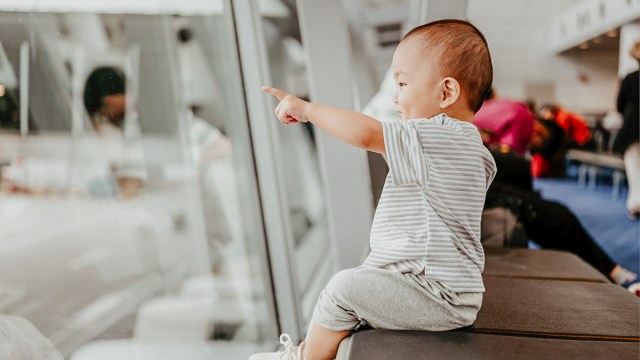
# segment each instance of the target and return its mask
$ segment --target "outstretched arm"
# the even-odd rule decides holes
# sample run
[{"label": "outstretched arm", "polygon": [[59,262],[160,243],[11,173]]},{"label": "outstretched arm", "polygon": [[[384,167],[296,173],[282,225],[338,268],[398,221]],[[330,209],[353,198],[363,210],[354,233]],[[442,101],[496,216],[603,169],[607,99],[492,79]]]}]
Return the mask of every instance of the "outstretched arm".
[{"label": "outstretched arm", "polygon": [[298,121],[305,122],[309,121],[331,135],[344,142],[363,149],[385,155],[385,151],[382,124],[378,121],[364,114],[314,103],[307,102],[278,89],[264,86],[263,91],[276,97],[280,102],[276,108],[275,113],[281,123],[287,125]]}]

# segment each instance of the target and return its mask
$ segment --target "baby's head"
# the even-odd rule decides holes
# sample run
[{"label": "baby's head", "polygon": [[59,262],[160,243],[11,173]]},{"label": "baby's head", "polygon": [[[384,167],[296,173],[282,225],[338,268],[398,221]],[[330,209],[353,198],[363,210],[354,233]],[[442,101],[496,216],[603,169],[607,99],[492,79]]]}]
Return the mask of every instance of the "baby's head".
[{"label": "baby's head", "polygon": [[469,23],[461,20],[440,20],[417,27],[410,31],[399,44],[393,58],[392,69],[397,88],[397,93],[393,100],[401,119],[406,120],[420,118],[429,118],[443,112],[452,117],[467,121],[471,121],[475,112],[479,109],[492,84],[493,74],[492,64],[486,40],[479,30]]}]

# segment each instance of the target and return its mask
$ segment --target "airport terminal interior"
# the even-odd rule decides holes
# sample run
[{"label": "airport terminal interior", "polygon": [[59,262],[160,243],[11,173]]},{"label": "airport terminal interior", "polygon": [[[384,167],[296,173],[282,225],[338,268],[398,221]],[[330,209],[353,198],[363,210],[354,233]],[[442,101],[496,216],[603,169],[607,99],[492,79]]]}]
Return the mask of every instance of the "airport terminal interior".
[{"label": "airport terminal interior", "polygon": [[[638,63],[640,59],[640,0],[47,0],[0,0],[0,360],[245,359],[255,352],[279,350],[278,336],[287,332],[295,342],[304,341],[319,294],[339,270],[360,266],[369,253],[370,229],[388,169],[384,157],[347,145],[307,122],[283,127],[273,113],[278,100],[260,90],[262,85],[274,86],[302,99],[366,113],[381,121],[398,121],[394,101],[396,87],[389,67],[396,47],[411,28],[440,19],[464,19],[485,35],[493,62],[493,88],[496,98],[518,103],[531,119],[531,146],[520,151],[537,200],[558,205],[566,218],[553,221],[574,225],[587,235],[590,249],[552,244],[559,230],[540,235],[546,224],[529,225],[547,211],[524,206],[484,209],[481,228],[486,255],[484,304],[473,330],[435,335],[410,333],[399,337],[382,329],[360,331],[338,351],[337,359],[393,359],[640,358],[640,302],[633,292],[634,275],[640,273],[640,157],[633,162],[627,152],[638,147]],[[635,73],[635,144],[619,150],[627,120],[619,102],[623,79]],[[558,127],[562,133],[552,155],[533,146],[535,136],[550,136]],[[605,272],[588,253],[591,248],[609,258],[612,265]],[[555,123],[558,113],[569,114],[575,122],[567,128]],[[485,243],[485,219],[500,228]],[[560,236],[569,244],[582,236],[568,230]],[[498,153],[514,153],[506,144],[496,143]],[[535,299],[557,299],[553,305],[540,305]],[[530,320],[558,317],[551,325]],[[539,305],[554,314],[535,313]],[[570,314],[566,327],[555,328]],[[496,134],[487,130],[487,143]]]}]

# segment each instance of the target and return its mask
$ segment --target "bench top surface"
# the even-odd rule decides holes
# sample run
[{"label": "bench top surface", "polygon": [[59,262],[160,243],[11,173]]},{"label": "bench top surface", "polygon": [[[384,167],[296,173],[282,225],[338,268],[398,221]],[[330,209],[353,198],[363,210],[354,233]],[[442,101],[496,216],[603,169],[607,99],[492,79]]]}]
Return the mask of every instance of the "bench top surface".
[{"label": "bench top surface", "polygon": [[524,279],[488,276],[484,278],[486,291],[481,309],[471,330],[483,333],[506,334],[523,334],[537,336],[564,338],[588,338],[608,340],[640,341],[640,299],[625,289],[617,285],[604,283],[554,280]]},{"label": "bench top surface", "polygon": [[471,360],[488,359],[502,360],[523,359],[617,359],[638,360],[640,352],[640,344],[631,342],[576,340],[566,340],[468,333],[458,331],[446,332],[404,331],[381,330],[367,330],[356,333],[347,340],[346,359],[351,360],[413,360],[417,359],[440,360],[467,359]]},{"label": "bench top surface", "polygon": [[620,155],[612,153],[599,153],[581,150],[570,149],[567,153],[566,157],[570,159],[593,165],[613,168],[618,169],[623,169],[625,168],[623,159]]},{"label": "bench top surface", "polygon": [[[481,309],[473,326],[455,331],[447,332],[374,330],[360,331],[343,341],[338,359],[360,360],[405,359],[541,359],[640,359],[640,299],[621,287],[610,283],[594,269],[572,254],[559,251],[516,249],[491,249],[485,252],[487,261],[484,276],[486,291]],[[528,278],[534,275],[543,278]]]},{"label": "bench top surface", "polygon": [[594,268],[575,255],[564,251],[505,248],[485,248],[485,267],[482,275],[486,276],[544,279],[571,280],[588,281],[609,283],[608,279]]}]

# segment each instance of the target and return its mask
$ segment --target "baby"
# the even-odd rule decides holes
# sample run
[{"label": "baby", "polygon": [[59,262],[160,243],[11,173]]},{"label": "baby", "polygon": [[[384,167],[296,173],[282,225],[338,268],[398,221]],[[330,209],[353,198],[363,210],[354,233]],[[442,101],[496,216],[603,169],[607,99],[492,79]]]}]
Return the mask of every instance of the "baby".
[{"label": "baby", "polygon": [[480,240],[480,221],[486,192],[496,172],[495,161],[483,145],[479,132],[471,122],[492,84],[492,65],[486,40],[479,30],[467,22],[458,20],[442,20],[420,26],[410,31],[399,44],[393,57],[392,68],[397,90],[394,99],[400,121],[382,123],[363,114],[304,101],[275,88],[264,87],[263,91],[281,100],[275,111],[280,123],[309,122],[346,143],[384,155],[390,168],[374,219],[370,237],[371,253],[362,266],[340,272],[331,279],[319,297],[306,341],[295,347],[286,333],[281,336],[284,352],[255,354],[249,360],[269,359],[326,360],[335,358],[339,342],[362,324],[381,329],[444,331],[472,325],[481,306],[484,287],[481,275],[484,265],[484,255]]}]

